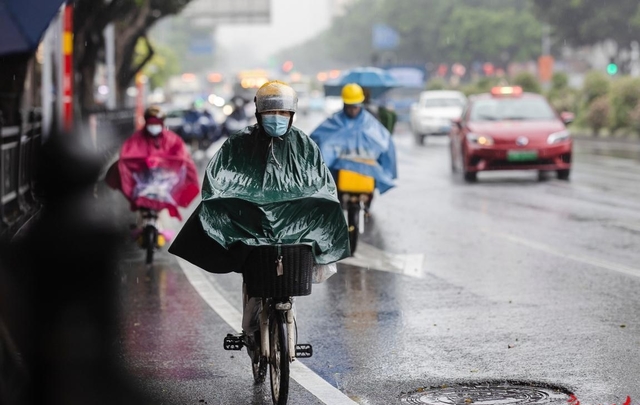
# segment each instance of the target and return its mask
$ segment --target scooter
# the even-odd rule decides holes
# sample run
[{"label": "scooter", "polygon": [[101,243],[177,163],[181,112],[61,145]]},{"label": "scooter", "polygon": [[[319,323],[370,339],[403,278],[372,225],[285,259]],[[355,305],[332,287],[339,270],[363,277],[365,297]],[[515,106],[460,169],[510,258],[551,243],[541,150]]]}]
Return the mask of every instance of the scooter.
[{"label": "scooter", "polygon": [[348,225],[350,248],[352,256],[355,252],[357,247],[359,234],[364,234],[366,221],[370,204],[375,188],[375,178],[348,170],[340,169],[338,173],[337,181],[338,195],[342,205]]}]

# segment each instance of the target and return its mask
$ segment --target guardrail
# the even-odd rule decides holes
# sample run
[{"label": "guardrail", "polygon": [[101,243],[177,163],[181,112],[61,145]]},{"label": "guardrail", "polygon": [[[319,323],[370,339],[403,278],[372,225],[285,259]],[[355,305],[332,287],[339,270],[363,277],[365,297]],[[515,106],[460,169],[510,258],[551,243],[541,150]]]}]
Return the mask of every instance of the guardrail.
[{"label": "guardrail", "polygon": [[10,233],[15,233],[19,227],[32,217],[40,206],[36,193],[35,180],[39,153],[42,142],[42,121],[39,109],[33,109],[26,114],[26,118],[17,126],[4,126],[1,114],[0,115],[0,236]]}]

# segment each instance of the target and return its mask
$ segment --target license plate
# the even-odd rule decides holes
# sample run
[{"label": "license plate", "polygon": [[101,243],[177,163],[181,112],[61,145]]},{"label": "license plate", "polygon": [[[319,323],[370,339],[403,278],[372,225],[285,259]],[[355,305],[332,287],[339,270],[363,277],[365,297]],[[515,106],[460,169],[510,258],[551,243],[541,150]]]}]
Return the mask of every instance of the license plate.
[{"label": "license plate", "polygon": [[511,150],[507,152],[507,161],[532,161],[537,160],[538,156],[538,151],[533,150]]}]

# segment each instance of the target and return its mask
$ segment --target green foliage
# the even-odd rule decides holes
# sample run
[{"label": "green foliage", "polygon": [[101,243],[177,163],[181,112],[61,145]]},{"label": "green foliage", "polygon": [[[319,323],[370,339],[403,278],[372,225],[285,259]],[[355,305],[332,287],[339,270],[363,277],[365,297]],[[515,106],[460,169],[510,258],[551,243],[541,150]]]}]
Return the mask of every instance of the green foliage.
[{"label": "green foliage", "polygon": [[448,86],[447,82],[443,79],[438,77],[434,77],[429,80],[426,85],[426,90],[444,90],[448,88]]},{"label": "green foliage", "polygon": [[629,127],[633,129],[637,134],[640,134],[640,104],[639,102],[629,113]]},{"label": "green foliage", "polygon": [[609,127],[612,133],[619,129],[627,127],[630,125],[629,114],[636,106],[640,100],[640,78],[627,77],[623,77],[614,81],[610,93],[611,107],[613,112],[610,117]]},{"label": "green foliage", "polygon": [[558,43],[576,46],[593,45],[599,43],[605,38],[613,39],[619,44],[628,44],[640,37],[640,5],[637,0],[617,0],[613,1],[591,0],[560,1],[555,0],[532,0],[534,14],[547,23],[552,27],[554,37]]},{"label": "green foliage", "polygon": [[601,129],[607,126],[610,118],[611,108],[609,100],[607,96],[600,96],[589,105],[586,116],[586,122],[592,130],[592,134],[595,136],[599,135]]},{"label": "green foliage", "polygon": [[[469,67],[472,62],[483,61],[505,64],[511,61],[522,61],[534,59],[540,54],[541,27],[531,11],[528,0],[458,0],[436,1],[414,0],[360,0],[351,4],[344,15],[335,19],[330,28],[319,37],[280,53],[296,60],[296,66],[318,66],[330,61],[335,64],[370,65],[376,53],[371,42],[372,27],[376,24],[384,24],[396,30],[400,37],[400,43],[394,54],[398,61],[415,61],[421,63],[459,62]],[[307,59],[303,63],[296,59]]]},{"label": "green foliage", "polygon": [[[152,89],[162,87],[169,77],[180,73],[181,70],[178,58],[173,50],[165,45],[157,44],[153,44],[155,52],[152,58],[144,67],[142,71],[149,79],[151,84]],[[139,40],[136,46],[136,57],[135,64],[139,63],[147,52],[144,40]]]},{"label": "green foliage", "polygon": [[536,76],[529,72],[519,72],[513,79],[512,84],[514,85],[521,86],[524,92],[541,93],[541,89],[540,84]]},{"label": "green foliage", "polygon": [[568,88],[569,83],[569,79],[568,75],[564,72],[556,72],[552,75],[551,86],[551,90],[554,91],[561,91],[567,88]]},{"label": "green foliage", "polygon": [[596,99],[607,94],[609,90],[611,84],[611,80],[603,73],[599,71],[589,71],[585,76],[583,87],[583,93],[585,104],[588,106]]},{"label": "green foliage", "polygon": [[549,94],[553,94],[547,97],[549,101],[552,106],[558,113],[565,112],[572,112],[575,114],[577,114],[580,108],[580,93],[578,90],[567,87]]},{"label": "green foliage", "polygon": [[492,87],[497,86],[501,84],[501,79],[496,77],[481,77],[480,79],[462,87],[461,91],[467,96],[475,94],[488,93]]},{"label": "green foliage", "polygon": [[551,87],[547,93],[547,97],[550,103],[557,112],[562,112],[567,111],[577,114],[580,108],[580,101],[581,93],[577,90],[569,87],[569,79],[567,74],[563,72],[555,72],[552,77],[551,83]]},{"label": "green foliage", "polygon": [[446,20],[440,25],[440,33],[437,47],[442,55],[450,62],[460,62],[468,66],[475,61],[492,61],[501,62],[530,60],[541,53],[540,43],[541,31],[540,24],[531,13],[518,11],[513,7],[507,7],[497,10],[477,7],[461,4],[454,9]]}]

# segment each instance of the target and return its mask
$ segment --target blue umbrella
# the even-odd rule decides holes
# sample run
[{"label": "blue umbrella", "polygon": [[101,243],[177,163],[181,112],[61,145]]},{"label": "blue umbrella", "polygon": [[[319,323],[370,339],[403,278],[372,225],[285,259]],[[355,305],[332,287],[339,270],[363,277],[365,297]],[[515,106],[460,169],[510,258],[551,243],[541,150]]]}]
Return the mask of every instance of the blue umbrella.
[{"label": "blue umbrella", "polygon": [[0,55],[22,52],[32,52],[37,48],[45,31],[65,0],[0,0]]},{"label": "blue umbrella", "polygon": [[336,80],[328,82],[324,85],[325,95],[330,96],[339,96],[344,85],[350,83],[356,83],[370,91],[371,98],[375,98],[387,91],[400,85],[396,79],[387,71],[383,69],[375,67],[359,67],[344,71]]}]

